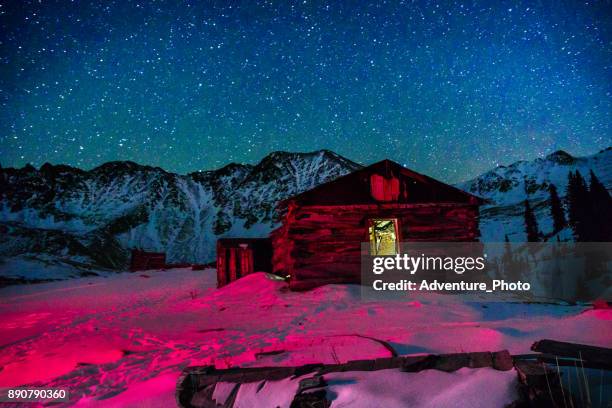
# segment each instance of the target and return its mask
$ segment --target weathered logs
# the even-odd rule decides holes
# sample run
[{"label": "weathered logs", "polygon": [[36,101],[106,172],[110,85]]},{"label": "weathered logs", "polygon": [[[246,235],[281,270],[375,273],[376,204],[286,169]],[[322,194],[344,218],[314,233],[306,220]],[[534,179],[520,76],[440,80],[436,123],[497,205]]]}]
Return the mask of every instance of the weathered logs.
[{"label": "weathered logs", "polygon": [[562,342],[548,339],[544,339],[536,342],[532,345],[531,350],[538,352],[559,356],[572,358],[598,364],[600,366],[612,368],[612,349],[587,345]]}]

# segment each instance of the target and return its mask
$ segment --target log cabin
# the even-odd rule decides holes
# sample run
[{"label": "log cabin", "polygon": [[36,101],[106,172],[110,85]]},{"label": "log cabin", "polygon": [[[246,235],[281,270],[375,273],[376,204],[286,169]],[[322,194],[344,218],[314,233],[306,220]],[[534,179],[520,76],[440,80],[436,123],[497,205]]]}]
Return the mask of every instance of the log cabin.
[{"label": "log cabin", "polygon": [[479,237],[479,206],[484,203],[482,199],[454,187],[408,169],[390,160],[384,160],[282,201],[278,207],[282,225],[270,234],[273,249],[272,262],[272,273],[287,277],[291,290],[304,290],[330,283],[360,283],[361,242],[369,243],[370,253],[374,255],[393,255],[399,252],[399,241],[444,242],[466,242],[477,241]]}]

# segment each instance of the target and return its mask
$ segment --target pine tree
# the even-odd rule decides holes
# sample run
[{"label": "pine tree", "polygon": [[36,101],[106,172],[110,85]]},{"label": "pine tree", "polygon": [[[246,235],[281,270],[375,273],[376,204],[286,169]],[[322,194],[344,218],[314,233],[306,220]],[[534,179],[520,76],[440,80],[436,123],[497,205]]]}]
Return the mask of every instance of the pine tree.
[{"label": "pine tree", "polygon": [[550,210],[551,216],[553,220],[553,233],[556,233],[563,229],[567,225],[563,208],[555,185],[551,184],[549,187],[550,201]]},{"label": "pine tree", "polygon": [[589,223],[590,231],[590,241],[604,242],[612,240],[612,199],[605,187],[596,176],[592,170],[590,170],[589,198],[590,210],[589,215],[592,221]]},{"label": "pine tree", "polygon": [[601,200],[609,205],[612,200],[606,188],[605,187],[596,176],[594,172],[590,169],[590,183],[589,188],[591,196],[596,199]]},{"label": "pine tree", "polygon": [[504,241],[504,258],[511,258],[512,254],[512,250],[509,238],[507,234],[505,234]]},{"label": "pine tree", "polygon": [[575,227],[577,220],[577,208],[576,203],[578,199],[577,196],[577,189],[575,177],[573,172],[569,170],[568,177],[568,181],[566,191],[566,205],[568,209],[568,223],[575,231]]},{"label": "pine tree", "polygon": [[506,275],[504,276],[508,276],[512,270],[513,266],[513,258],[512,247],[509,238],[507,234],[505,234],[504,241],[504,251],[503,255],[501,259],[501,263],[503,271]]},{"label": "pine tree", "polygon": [[574,174],[570,171],[568,178],[568,184],[566,197],[568,209],[568,221],[574,232],[575,240],[579,242],[589,241],[589,216],[589,192],[584,179],[578,170]]},{"label": "pine tree", "polygon": [[524,218],[525,226],[525,230],[527,238],[527,242],[539,242],[539,232],[537,222],[535,216],[531,207],[528,200],[526,198],[524,205],[525,205]]}]

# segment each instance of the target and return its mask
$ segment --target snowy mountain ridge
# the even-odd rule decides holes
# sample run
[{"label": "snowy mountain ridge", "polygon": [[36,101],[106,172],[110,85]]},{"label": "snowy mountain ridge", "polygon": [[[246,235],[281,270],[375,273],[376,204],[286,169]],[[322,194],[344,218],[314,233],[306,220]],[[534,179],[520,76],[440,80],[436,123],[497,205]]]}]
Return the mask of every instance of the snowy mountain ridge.
[{"label": "snowy mountain ridge", "polygon": [[[119,270],[126,268],[130,247],[166,252],[169,262],[190,262],[203,263],[213,261],[216,240],[221,237],[265,237],[277,224],[273,216],[276,202],[358,169],[362,166],[327,150],[308,153],[273,152],[254,165],[231,163],[219,169],[180,175],[168,172],[158,167],[146,166],[127,161],[106,163],[88,171],[64,165],[45,164],[39,169],[29,166],[18,169],[0,167],[0,280],[24,277],[43,279],[61,277],[82,275],[101,269]],[[579,169],[586,177],[591,168],[608,189],[612,189],[612,147],[591,156],[575,158],[564,152],[556,152],[544,158],[501,166],[456,186],[491,201],[481,209],[482,239],[488,241],[502,241],[506,233],[513,240],[522,240],[522,204],[527,189],[542,231],[551,229],[547,203],[549,183],[555,184],[561,196],[565,195],[568,171]]]},{"label": "snowy mountain ridge", "polygon": [[76,276],[91,268],[123,269],[128,264],[128,248],[141,248],[166,252],[168,262],[208,262],[213,260],[216,239],[226,236],[266,236],[275,225],[274,209],[277,202],[354,170],[361,166],[330,151],[322,150],[310,153],[273,152],[256,165],[230,164],[220,169],[180,175],[167,172],[160,168],[140,165],[132,162],[109,162],[89,171],[85,171],[67,166],[45,164],[38,170],[29,165],[19,169],[0,169],[0,251],[3,255],[0,271],[8,271],[8,275],[22,276],[18,269],[35,268],[37,263],[71,268]]},{"label": "snowy mountain ridge", "polygon": [[587,179],[590,170],[594,171],[608,189],[612,189],[612,148],[608,148],[593,155],[582,157],[574,157],[562,150],[554,152],[543,158],[538,158],[532,161],[519,161],[506,166],[500,166],[485,173],[473,179],[456,185],[459,188],[492,201],[496,205],[506,205],[521,202],[527,198],[526,190],[529,194],[529,199],[542,199],[548,197],[548,186],[553,183],[562,195],[567,187],[569,171],[580,171]]},{"label": "snowy mountain ridge", "polygon": [[[540,231],[546,234],[552,232],[552,223],[548,205],[549,193],[548,189],[551,184],[555,185],[562,199],[565,197],[569,171],[579,171],[588,182],[591,169],[608,190],[612,192],[612,146],[595,154],[582,157],[575,157],[564,151],[558,151],[532,161],[519,161],[506,166],[499,166],[473,179],[456,185],[457,187],[488,200],[490,204],[481,207],[481,219],[480,226],[483,240],[490,242],[502,242],[507,234],[512,241],[521,241],[525,239],[523,231],[523,202],[527,198],[534,208]],[[567,230],[563,238],[571,239],[571,233]]]}]

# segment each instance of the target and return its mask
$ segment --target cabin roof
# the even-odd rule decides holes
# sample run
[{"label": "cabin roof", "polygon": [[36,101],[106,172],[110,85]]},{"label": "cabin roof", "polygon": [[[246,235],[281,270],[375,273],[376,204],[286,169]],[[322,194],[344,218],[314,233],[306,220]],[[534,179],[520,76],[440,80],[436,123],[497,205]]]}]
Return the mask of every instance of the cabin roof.
[{"label": "cabin roof", "polygon": [[389,203],[412,203],[449,202],[482,205],[486,201],[481,198],[447,184],[404,167],[397,163],[390,160],[384,160],[345,175],[284,200],[279,204],[284,205],[291,201],[295,202],[301,205],[340,205],[363,204],[376,204],[381,203],[372,196],[370,188],[370,177],[374,174],[380,175],[387,179],[394,178],[399,179],[400,193],[399,198]]}]

